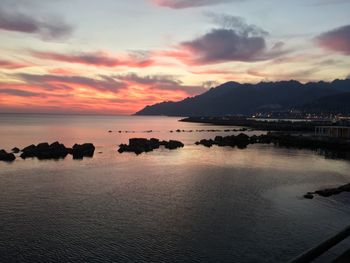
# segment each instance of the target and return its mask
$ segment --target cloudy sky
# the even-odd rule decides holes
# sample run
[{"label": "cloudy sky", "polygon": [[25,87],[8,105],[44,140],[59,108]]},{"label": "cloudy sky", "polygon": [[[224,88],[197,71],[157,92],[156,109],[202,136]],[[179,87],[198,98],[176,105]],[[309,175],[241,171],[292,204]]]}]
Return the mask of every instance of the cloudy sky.
[{"label": "cloudy sky", "polygon": [[350,0],[297,0],[291,1],[269,0],[76,0],[0,0],[0,112],[102,113],[111,114],[130,114],[148,105],[163,101],[178,100],[199,94],[211,87],[230,80],[248,83],[295,79],[303,82],[324,80],[329,81],[350,77]]}]

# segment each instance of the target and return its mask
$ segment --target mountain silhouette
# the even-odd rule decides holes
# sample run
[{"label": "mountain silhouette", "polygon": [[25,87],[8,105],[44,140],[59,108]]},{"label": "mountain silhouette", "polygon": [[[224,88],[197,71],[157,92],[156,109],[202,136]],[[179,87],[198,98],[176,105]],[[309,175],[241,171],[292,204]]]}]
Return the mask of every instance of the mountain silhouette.
[{"label": "mountain silhouette", "polygon": [[327,113],[331,113],[335,114],[338,113],[349,114],[350,112],[350,92],[346,92],[348,93],[342,93],[334,95],[323,97],[305,105],[301,108],[303,110],[312,113],[321,113],[319,112]]},{"label": "mountain silhouette", "polygon": [[330,96],[350,92],[350,79],[346,80],[335,80],[331,82],[311,82],[303,84],[295,80],[274,82],[262,82],[255,84],[242,84],[231,81],[215,87],[200,95],[188,98],[178,102],[169,101],[148,106],[134,114],[137,115],[156,115],[179,116],[215,116],[244,114],[249,114],[266,111],[276,111],[285,110],[293,108],[307,108],[317,104],[321,109],[323,101],[319,99],[324,98],[326,102],[328,97],[335,101],[338,99]]}]

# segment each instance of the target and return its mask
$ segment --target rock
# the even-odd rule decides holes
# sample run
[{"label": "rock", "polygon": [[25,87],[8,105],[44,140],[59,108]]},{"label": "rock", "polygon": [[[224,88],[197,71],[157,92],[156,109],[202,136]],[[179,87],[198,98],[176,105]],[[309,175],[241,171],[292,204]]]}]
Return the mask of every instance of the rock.
[{"label": "rock", "polygon": [[16,147],[15,146],[12,150],[13,153],[19,153],[20,151],[20,149]]},{"label": "rock", "polygon": [[254,135],[252,136],[251,136],[249,140],[251,144],[257,143],[258,141],[258,136]]},{"label": "rock", "polygon": [[36,146],[32,144],[33,145],[30,145],[22,149],[22,154],[19,156],[24,159],[25,159],[29,157],[35,157],[37,153],[36,148]]},{"label": "rock", "polygon": [[129,139],[129,144],[123,144],[119,145],[118,153],[129,152],[133,152],[138,155],[144,152],[149,152],[160,147],[161,146],[163,146],[168,149],[174,149],[185,146],[181,142],[173,140],[167,141],[159,141],[159,139],[154,138],[148,139],[150,140],[143,138],[133,138]]},{"label": "rock", "polygon": [[151,138],[150,141],[150,143],[153,149],[155,149],[159,148],[161,144],[160,143],[159,139],[153,138]]},{"label": "rock", "polygon": [[343,191],[338,188],[333,188],[335,189],[327,189],[315,191],[315,193],[323,197],[329,197],[333,195],[337,195],[341,193]]},{"label": "rock", "polygon": [[56,141],[57,142],[52,143],[49,147],[50,151],[51,155],[50,153],[51,158],[55,158],[55,159],[59,158],[63,158],[67,156],[69,152],[67,148],[62,144]]},{"label": "rock", "polygon": [[[337,195],[343,192],[350,192],[350,183],[348,184],[346,184],[339,187],[333,188],[331,188],[320,190],[315,191],[313,194],[317,194],[323,197],[329,197],[333,195]],[[311,192],[310,194],[312,194]]]},{"label": "rock", "polygon": [[0,150],[0,161],[12,162],[13,161],[16,159],[15,155],[12,153],[8,153],[4,150]]},{"label": "rock", "polygon": [[94,145],[91,143],[85,143],[81,145],[79,144],[74,144],[72,151],[73,159],[81,159],[84,157],[93,157],[95,149]]},{"label": "rock", "polygon": [[312,194],[305,194],[303,197],[307,199],[313,199],[314,197],[314,195]]},{"label": "rock", "polygon": [[209,148],[213,146],[214,142],[214,141],[210,139],[211,140],[203,139],[196,143],[198,145],[200,144],[204,146]]},{"label": "rock", "polygon": [[36,147],[35,145],[31,145],[26,147],[22,150],[21,158],[25,159],[29,157],[36,157],[41,160],[50,159],[58,159],[66,157],[68,153],[68,151],[66,147],[58,142],[55,142],[49,145],[47,142],[43,142],[45,143],[39,143]]},{"label": "rock", "polygon": [[170,149],[171,150],[179,148],[184,147],[184,144],[182,142],[174,140],[170,140],[170,141],[165,143],[164,147],[167,149]]},{"label": "rock", "polygon": [[40,143],[36,146],[36,150],[39,151],[44,151],[49,149],[49,144],[46,142],[42,143]]},{"label": "rock", "polygon": [[250,139],[248,135],[241,133],[235,137],[235,144],[236,144],[238,148],[242,149],[248,147],[246,146],[250,143],[249,139]]}]

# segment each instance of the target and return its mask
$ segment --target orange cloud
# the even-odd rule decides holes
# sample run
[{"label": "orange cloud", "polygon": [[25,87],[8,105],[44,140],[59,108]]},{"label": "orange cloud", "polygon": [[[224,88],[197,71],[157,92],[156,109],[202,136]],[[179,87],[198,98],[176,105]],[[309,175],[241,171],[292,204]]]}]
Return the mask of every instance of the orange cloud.
[{"label": "orange cloud", "polygon": [[0,111],[11,111],[51,112],[94,113],[125,114],[129,114],[133,113],[147,105],[157,103],[166,100],[180,100],[190,96],[198,94],[204,91],[204,88],[199,86],[188,86],[184,85],[178,80],[171,76],[154,75],[150,76],[141,76],[134,74],[119,75],[111,76],[101,75],[97,77],[75,76],[45,74],[41,75],[23,73],[12,75],[14,82],[0,82]]}]

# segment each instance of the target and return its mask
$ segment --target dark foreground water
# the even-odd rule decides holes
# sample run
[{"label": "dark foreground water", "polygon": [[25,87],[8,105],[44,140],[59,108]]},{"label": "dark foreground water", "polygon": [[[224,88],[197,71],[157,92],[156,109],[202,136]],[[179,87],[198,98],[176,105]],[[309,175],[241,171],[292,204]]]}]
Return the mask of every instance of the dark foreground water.
[{"label": "dark foreground water", "polygon": [[[265,145],[253,145],[244,150],[214,147],[210,149],[193,145],[196,139],[213,137],[219,133],[169,133],[172,129],[222,129],[226,128],[178,122],[176,118],[154,117],[41,116],[37,115],[0,115],[0,148],[10,149],[15,146],[21,147],[34,143],[59,140],[69,146],[77,142],[93,142],[97,147],[94,158],[74,162],[70,156],[61,161],[16,160],[13,164],[0,163],[0,262],[285,262],[350,224],[350,194],[346,193],[328,199],[318,197],[312,200],[306,200],[301,197],[306,191],[350,183],[350,163],[346,161],[327,159],[310,151],[277,148]],[[173,151],[161,149],[138,156],[129,153],[119,154],[116,146],[129,138],[142,136],[166,139],[179,139],[186,144],[184,148]],[[350,247],[349,240],[318,262],[329,262],[335,253]],[[138,133],[117,133],[118,130],[138,131]],[[152,133],[142,132],[153,129]]]}]

